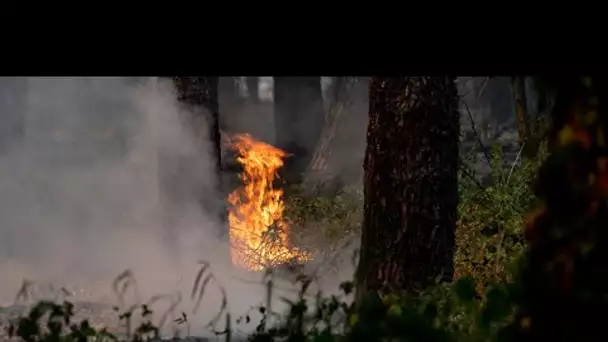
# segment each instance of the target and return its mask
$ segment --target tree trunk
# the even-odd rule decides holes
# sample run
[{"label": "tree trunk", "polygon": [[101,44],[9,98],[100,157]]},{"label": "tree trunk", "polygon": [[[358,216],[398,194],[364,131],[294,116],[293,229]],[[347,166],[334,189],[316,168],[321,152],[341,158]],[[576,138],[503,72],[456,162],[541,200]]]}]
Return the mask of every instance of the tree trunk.
[{"label": "tree trunk", "polygon": [[222,109],[222,114],[219,119],[220,130],[226,130],[227,128],[232,126],[232,120],[234,120],[234,116],[240,109],[242,103],[235,77],[220,77],[218,81],[218,99],[219,105]]},{"label": "tree trunk", "polygon": [[331,88],[330,103],[326,114],[326,121],[319,140],[311,160],[309,167],[310,171],[324,171],[327,167],[327,160],[331,152],[331,143],[334,137],[341,117],[346,108],[351,104],[347,96],[347,92],[348,82],[353,82],[346,77],[337,77]]},{"label": "tree trunk", "polygon": [[285,165],[281,173],[281,177],[284,181],[292,183],[299,183],[311,159],[325,123],[325,110],[324,112],[320,77],[274,77],[274,94],[276,145],[292,155],[285,160]]},{"label": "tree trunk", "polygon": [[514,76],[511,80],[512,89],[514,100],[518,137],[520,147],[524,147],[530,136],[529,118],[528,114],[525,81],[525,77],[521,76]]},{"label": "tree trunk", "polygon": [[0,77],[0,109],[1,113],[0,124],[0,154],[6,153],[10,148],[23,142],[25,131],[25,125],[27,98],[27,83],[28,81],[26,77]]},{"label": "tree trunk", "polygon": [[250,77],[246,77],[246,82],[250,100],[254,103],[260,102],[259,101],[259,94],[258,96],[259,88],[259,78],[256,76],[248,76]]},{"label": "tree trunk", "polygon": [[319,175],[324,174],[331,179],[332,175],[327,175],[328,161],[331,156],[333,142],[344,112],[352,105],[352,99],[348,97],[351,95],[349,91],[352,86],[353,80],[347,77],[337,77],[332,86],[331,85],[330,103],[327,110],[326,121],[321,134],[317,145],[311,158],[306,174],[305,183],[310,185],[309,188],[313,188],[324,183],[328,179],[322,179]]},{"label": "tree trunk", "polygon": [[214,163],[216,167],[216,172],[221,172],[221,139],[219,127],[218,83],[218,77],[174,77],[173,82],[178,92],[178,101],[182,102],[193,114],[190,121],[194,130],[194,134],[198,135],[198,129],[203,127],[208,126],[208,138],[212,141],[213,145]]},{"label": "tree trunk", "polygon": [[[216,218],[220,224],[220,236],[226,236],[228,229],[224,229],[225,211],[217,197],[222,194],[221,179],[221,138],[219,126],[218,83],[218,77],[173,77],[173,83],[177,91],[178,101],[183,104],[191,115],[183,119],[195,137],[202,153],[208,150],[208,141],[212,143],[211,155],[215,180],[210,183],[214,184],[213,189],[209,189],[207,184],[191,184],[190,187],[200,188],[198,192],[202,210],[207,216]],[[207,135],[201,132],[207,128]],[[214,196],[209,194],[218,194]]]},{"label": "tree trunk", "polygon": [[367,145],[364,166],[364,220],[359,267],[357,274],[359,299],[368,292],[383,291],[416,292],[435,282],[437,278],[448,281],[453,277],[453,259],[458,195],[457,180],[459,119],[457,90],[453,78],[445,77],[373,77],[370,85]]}]

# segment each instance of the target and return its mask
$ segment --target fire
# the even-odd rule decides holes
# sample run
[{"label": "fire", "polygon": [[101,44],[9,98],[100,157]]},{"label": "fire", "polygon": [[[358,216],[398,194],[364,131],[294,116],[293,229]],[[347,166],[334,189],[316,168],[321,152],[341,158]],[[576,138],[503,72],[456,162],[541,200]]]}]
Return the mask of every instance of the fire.
[{"label": "fire", "polygon": [[283,214],[285,207],[283,200],[283,190],[274,188],[273,183],[277,175],[277,171],[283,164],[283,159],[287,153],[275,147],[255,140],[248,134],[234,135],[230,140],[231,147],[239,153],[237,160],[245,170],[239,175],[245,186],[232,192],[228,197],[228,201],[231,205],[228,218],[230,231],[231,251],[232,262],[237,266],[252,270],[260,270],[293,260],[303,260],[307,257],[296,248],[290,248],[288,237],[288,225],[283,219]]}]

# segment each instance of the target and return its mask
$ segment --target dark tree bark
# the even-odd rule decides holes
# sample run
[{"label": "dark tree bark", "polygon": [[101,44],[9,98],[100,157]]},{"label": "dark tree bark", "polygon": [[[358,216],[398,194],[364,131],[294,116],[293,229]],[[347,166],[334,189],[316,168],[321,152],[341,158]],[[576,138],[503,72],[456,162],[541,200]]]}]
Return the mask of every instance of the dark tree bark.
[{"label": "dark tree bark", "polygon": [[325,122],[325,114],[322,95],[320,77],[274,77],[274,94],[276,142],[277,146],[291,154],[285,161],[285,165],[282,170],[281,177],[286,182],[299,183],[311,159],[322,132]]},{"label": "dark tree bark", "polygon": [[0,77],[0,154],[6,152],[12,147],[17,145],[23,142],[25,131],[25,124],[27,97],[27,78],[23,77]]},{"label": "dark tree bark", "polygon": [[368,291],[393,291],[416,292],[433,283],[439,277],[444,280],[451,280],[453,273],[453,257],[458,196],[457,179],[459,120],[457,91],[453,78],[445,77],[372,77],[369,94],[369,119],[365,160],[364,197],[364,225],[362,231],[361,253],[357,277],[359,299]]},{"label": "dark tree bark", "polygon": [[511,80],[512,89],[514,100],[518,138],[520,147],[525,145],[530,136],[530,131],[529,118],[527,104],[525,81],[525,77],[521,76],[513,76]]},{"label": "dark tree bark", "polygon": [[214,164],[218,173],[221,171],[221,138],[219,126],[218,84],[218,77],[174,77],[173,82],[178,92],[178,101],[182,102],[190,110],[193,115],[189,120],[196,136],[200,128],[204,127],[208,127],[208,137],[213,143]]},{"label": "dark tree bark", "polygon": [[[172,80],[176,90],[178,100],[187,110],[188,116],[181,118],[187,132],[189,131],[194,137],[200,148],[201,153],[208,151],[209,142],[212,142],[212,167],[216,180],[211,184],[207,183],[194,173],[204,172],[195,168],[196,162],[188,157],[171,155],[161,157],[161,177],[167,178],[161,181],[169,208],[178,204],[183,200],[188,200],[188,195],[183,199],[184,193],[196,192],[195,197],[199,199],[202,211],[209,217],[216,217],[221,224],[219,235],[224,237],[227,233],[227,229],[224,229],[225,209],[218,197],[222,195],[221,176],[221,138],[219,126],[218,77],[173,77]],[[169,213],[168,230],[176,218],[176,214]],[[207,130],[206,135],[203,130]]]}]

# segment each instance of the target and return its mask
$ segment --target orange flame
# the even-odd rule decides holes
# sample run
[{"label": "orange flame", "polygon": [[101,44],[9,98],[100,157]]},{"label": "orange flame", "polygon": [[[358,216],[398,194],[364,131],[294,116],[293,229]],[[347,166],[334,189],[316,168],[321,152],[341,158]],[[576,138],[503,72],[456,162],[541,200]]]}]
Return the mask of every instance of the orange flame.
[{"label": "orange flame", "polygon": [[303,260],[307,258],[296,248],[290,248],[288,238],[288,225],[283,219],[283,214],[285,207],[283,200],[283,190],[273,188],[273,182],[277,176],[277,171],[283,164],[283,159],[287,154],[283,151],[273,146],[255,140],[248,134],[234,135],[231,140],[231,147],[239,153],[237,160],[245,170],[239,175],[245,186],[232,192],[228,197],[228,201],[231,205],[228,218],[230,231],[231,251],[232,262],[237,266],[252,270],[260,270],[293,260]]}]

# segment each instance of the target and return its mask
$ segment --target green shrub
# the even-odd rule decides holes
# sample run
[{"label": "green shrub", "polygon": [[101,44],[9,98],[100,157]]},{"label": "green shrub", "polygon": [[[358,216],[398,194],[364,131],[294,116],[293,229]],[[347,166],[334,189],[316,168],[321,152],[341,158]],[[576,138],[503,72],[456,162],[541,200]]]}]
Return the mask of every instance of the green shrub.
[{"label": "green shrub", "polygon": [[361,187],[350,187],[341,189],[335,193],[327,195],[321,192],[311,192],[301,187],[292,187],[286,197],[286,209],[285,218],[289,222],[291,229],[290,233],[303,243],[315,243],[319,245],[307,247],[320,250],[325,249],[329,246],[336,246],[344,239],[359,235],[363,217],[363,193]]},{"label": "green shrub", "polygon": [[[543,147],[535,160],[519,159],[510,165],[505,160],[498,146],[494,146],[489,157],[491,176],[490,184],[483,187],[472,177],[473,173],[464,163],[459,182],[460,199],[458,209],[457,233],[456,238],[457,248],[455,254],[455,277],[468,275],[476,279],[478,289],[481,294],[487,284],[506,281],[510,278],[509,267],[521,253],[524,247],[523,232],[524,215],[534,207],[536,201],[533,191],[533,184],[539,167],[546,155]],[[466,162],[475,162],[474,158],[468,158]]]}]

